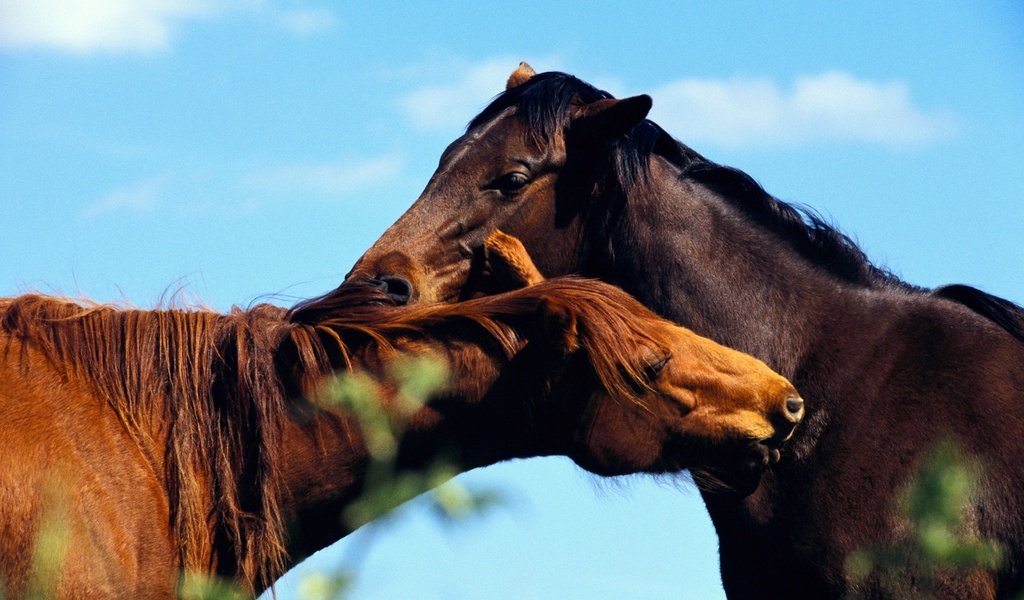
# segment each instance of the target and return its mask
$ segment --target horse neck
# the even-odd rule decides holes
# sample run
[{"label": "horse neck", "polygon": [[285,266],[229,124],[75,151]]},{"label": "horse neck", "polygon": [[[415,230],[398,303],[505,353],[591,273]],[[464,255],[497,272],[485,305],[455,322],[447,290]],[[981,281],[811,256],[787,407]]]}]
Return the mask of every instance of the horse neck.
[{"label": "horse neck", "polygon": [[[542,344],[527,344],[510,360],[480,346],[468,346],[449,349],[448,363],[459,366],[443,399],[421,410],[409,425],[401,442],[397,459],[399,468],[414,469],[423,468],[439,457],[461,472],[515,458],[568,454],[570,448],[572,431],[592,383],[573,379],[586,371],[574,368],[576,356],[564,370],[565,358],[551,359]],[[552,368],[560,367],[556,380]]]},{"label": "horse neck", "polygon": [[[528,347],[509,360],[498,346],[485,343],[456,331],[443,338],[423,337],[408,345],[398,343],[397,350],[442,356],[453,370],[443,396],[405,417],[397,417],[401,434],[393,468],[400,470],[423,470],[443,460],[446,471],[462,472],[508,459],[566,452],[553,432],[563,421],[537,401],[545,384],[537,374],[539,364],[532,355],[539,351]],[[288,419],[283,438],[287,459],[283,469],[288,498],[286,509],[289,523],[288,555],[293,562],[324,548],[352,531],[340,518],[343,511],[363,490],[370,457],[356,418],[337,409],[302,400],[303,406]],[[351,356],[352,371],[366,373],[381,381],[387,377],[387,364],[394,356],[368,347]],[[388,414],[395,398],[384,396],[377,399]],[[308,381],[306,373],[293,376],[300,387]],[[381,391],[386,395],[394,392],[389,388]]]},{"label": "horse neck", "polygon": [[357,424],[350,418],[338,413],[307,405],[293,413],[285,423],[282,433],[282,442],[286,458],[282,466],[282,476],[286,498],[282,508],[286,516],[288,568],[298,561],[342,538],[351,531],[341,520],[342,510],[361,490],[367,458],[367,452]]},{"label": "horse neck", "polygon": [[657,157],[651,162],[651,177],[631,194],[623,221],[611,237],[611,280],[633,294],[654,311],[719,342],[757,357],[794,382],[808,398],[815,392],[803,386],[818,384],[816,373],[807,371],[810,364],[823,364],[823,353],[838,355],[842,346],[855,345],[872,334],[865,296],[872,292],[838,280],[800,255],[777,235],[744,217],[739,210],[702,185],[680,178],[678,169]]}]

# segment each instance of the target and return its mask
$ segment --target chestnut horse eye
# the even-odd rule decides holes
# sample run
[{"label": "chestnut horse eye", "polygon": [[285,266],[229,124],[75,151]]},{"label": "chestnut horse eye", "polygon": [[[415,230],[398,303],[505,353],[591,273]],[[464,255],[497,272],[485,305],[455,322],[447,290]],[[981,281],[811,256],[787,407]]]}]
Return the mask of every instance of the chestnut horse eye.
[{"label": "chestnut horse eye", "polygon": [[672,358],[672,354],[669,353],[650,363],[645,366],[644,372],[647,377],[649,382],[658,378],[666,365]]},{"label": "chestnut horse eye", "polygon": [[505,174],[496,179],[489,187],[509,196],[515,195],[519,191],[529,182],[529,177],[522,172],[514,171]]}]

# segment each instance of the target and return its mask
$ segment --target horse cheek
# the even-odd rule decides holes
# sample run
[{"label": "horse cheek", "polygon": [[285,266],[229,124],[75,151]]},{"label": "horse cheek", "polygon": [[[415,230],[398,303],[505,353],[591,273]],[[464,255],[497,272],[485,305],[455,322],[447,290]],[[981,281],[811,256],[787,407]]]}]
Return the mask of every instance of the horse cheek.
[{"label": "horse cheek", "polygon": [[665,434],[648,413],[638,407],[605,397],[593,399],[592,417],[584,443],[585,457],[574,457],[581,467],[601,475],[614,475],[651,470],[661,457]]}]

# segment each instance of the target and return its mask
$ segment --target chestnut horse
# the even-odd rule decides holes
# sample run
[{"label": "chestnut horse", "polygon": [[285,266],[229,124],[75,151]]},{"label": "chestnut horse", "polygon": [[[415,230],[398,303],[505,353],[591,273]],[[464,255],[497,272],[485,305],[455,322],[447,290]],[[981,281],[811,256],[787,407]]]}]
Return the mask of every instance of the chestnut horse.
[{"label": "chestnut horse", "polygon": [[[508,86],[445,151],[423,194],[355,265],[349,281],[371,277],[385,282],[394,298],[405,302],[451,300],[472,292],[466,277],[477,268],[476,250],[488,232],[498,227],[521,239],[544,275],[577,273],[618,284],[655,312],[729,346],[756,356],[797,384],[807,400],[807,422],[756,491],[747,497],[703,492],[718,535],[723,584],[730,598],[819,597],[882,593],[871,580],[858,583],[847,577],[843,564],[852,550],[894,539],[903,529],[895,502],[926,450],[949,436],[984,464],[984,476],[966,517],[970,535],[996,539],[1007,551],[1001,568],[947,581],[939,591],[944,597],[981,598],[1019,593],[1024,583],[1024,398],[1024,310],[965,285],[921,290],[872,265],[856,245],[831,226],[772,197],[743,172],[710,162],[645,118],[652,100],[645,95],[620,100],[562,72],[536,74],[524,64],[510,76]],[[913,574],[906,574],[904,594],[917,594]]]},{"label": "chestnut horse", "polygon": [[[515,457],[565,455],[597,474],[670,471],[707,464],[740,481],[757,476],[791,434],[803,410],[793,387],[755,358],[727,349],[659,318],[617,288],[595,282],[566,278],[452,305],[397,307],[374,286],[350,286],[289,311],[266,304],[224,315],[202,310],[130,310],[33,295],[0,300],[0,573],[4,598],[19,598],[31,591],[33,563],[49,504],[56,506],[67,529],[59,575],[51,579],[58,598],[172,598],[179,573],[196,572],[233,578],[252,593],[266,588],[294,562],[348,534],[338,515],[359,490],[369,455],[354,417],[316,395],[316,386],[338,368],[380,373],[398,355],[437,355],[450,365],[450,385],[407,419],[398,452],[400,468],[414,468],[444,449],[463,470]],[[381,387],[384,407],[395,390]]]}]

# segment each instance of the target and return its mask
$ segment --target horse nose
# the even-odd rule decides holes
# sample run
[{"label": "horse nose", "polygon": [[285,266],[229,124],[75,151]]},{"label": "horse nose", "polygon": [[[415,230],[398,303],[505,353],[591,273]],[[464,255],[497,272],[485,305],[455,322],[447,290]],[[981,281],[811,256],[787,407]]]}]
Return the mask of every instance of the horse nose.
[{"label": "horse nose", "polygon": [[407,305],[412,299],[414,290],[412,284],[408,280],[401,277],[388,275],[389,276],[381,276],[374,281],[379,282],[383,291],[398,305]]},{"label": "horse nose", "polygon": [[799,422],[802,418],[804,410],[804,400],[797,396],[788,396],[785,402],[785,415],[788,421],[795,424]]},{"label": "horse nose", "polygon": [[792,437],[804,415],[804,402],[802,398],[796,395],[788,395],[782,403],[781,410],[776,410],[770,418],[775,430],[774,434],[765,442],[770,451],[771,462],[777,462],[780,456],[779,447]]}]

